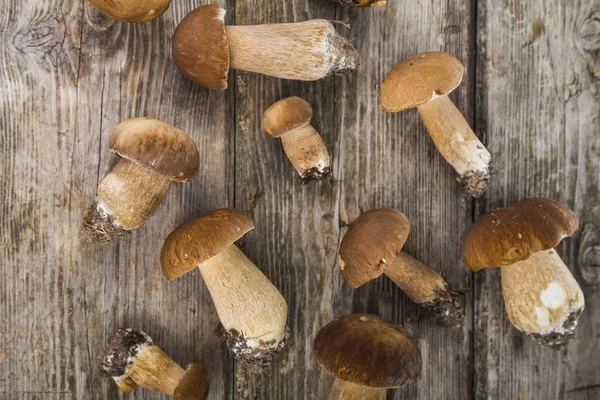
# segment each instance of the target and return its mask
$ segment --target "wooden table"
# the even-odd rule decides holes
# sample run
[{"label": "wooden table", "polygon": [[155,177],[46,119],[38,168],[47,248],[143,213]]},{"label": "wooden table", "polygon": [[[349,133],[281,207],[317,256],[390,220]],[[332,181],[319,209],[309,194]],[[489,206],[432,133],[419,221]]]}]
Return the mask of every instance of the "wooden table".
[{"label": "wooden table", "polygon": [[[370,312],[404,326],[417,337],[425,366],[418,382],[388,394],[392,399],[600,399],[600,58],[600,3],[596,0],[447,0],[391,1],[380,9],[347,9],[324,0],[221,0],[229,25],[303,21],[311,18],[350,19],[353,29],[337,28],[354,42],[364,60],[357,74],[304,83],[286,81],[243,72],[231,73],[228,91],[209,92],[183,79],[171,59],[171,35],[184,14],[207,1],[175,0],[165,15],[152,23],[129,25],[110,21],[84,0],[6,1],[0,7],[0,96],[1,164],[0,393],[0,399],[154,399],[165,398],[140,389],[130,396],[119,396],[114,382],[99,375],[96,362],[108,336],[121,326],[142,328],[181,365],[201,360],[211,373],[211,399],[324,399],[333,381],[311,359],[311,342],[319,328],[334,318],[352,312]],[[505,314],[498,269],[472,274],[461,261],[460,248],[466,231],[477,215],[528,196],[545,196],[567,202],[580,218],[582,229],[558,248],[585,291],[587,305],[574,340],[563,352],[542,348],[510,326]],[[177,225],[203,212],[220,207],[235,207],[252,215],[257,227],[239,244],[282,292],[290,307],[289,351],[271,371],[258,379],[238,370],[215,333],[219,322],[208,292],[197,271],[169,283],[161,274],[158,257],[163,240]],[[136,116],[154,116],[187,131],[199,145],[202,163],[199,177],[189,185],[173,185],[155,217],[129,238],[104,248],[81,249],[76,238],[85,210],[94,199],[97,184],[116,161],[106,145],[109,134],[119,121]],[[390,115],[379,107],[379,86],[393,65],[417,52],[442,49],[458,57],[467,67],[463,84],[451,96],[489,148],[497,171],[487,195],[477,202],[465,199],[452,170],[436,150],[415,110]],[[408,215],[413,228],[405,249],[446,276],[450,284],[463,292],[467,318],[459,330],[437,328],[387,277],[353,291],[342,279],[336,265],[338,244],[348,225],[362,212],[377,207],[396,207]],[[314,123],[333,155],[333,180],[303,185],[286,158],[278,140],[265,140],[260,130],[261,113],[276,100],[289,95],[301,95],[314,106]]]}]

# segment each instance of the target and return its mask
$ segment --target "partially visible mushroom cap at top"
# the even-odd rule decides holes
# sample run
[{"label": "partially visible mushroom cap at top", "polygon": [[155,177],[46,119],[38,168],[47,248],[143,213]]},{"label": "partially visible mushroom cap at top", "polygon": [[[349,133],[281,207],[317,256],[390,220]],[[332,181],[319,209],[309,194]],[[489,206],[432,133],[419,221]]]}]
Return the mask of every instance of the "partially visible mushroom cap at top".
[{"label": "partially visible mushroom cap at top", "polygon": [[466,264],[475,271],[488,267],[499,267],[512,264],[529,258],[531,254],[556,247],[563,238],[571,236],[579,227],[578,219],[572,211],[565,205],[559,202],[544,198],[529,198],[518,202],[509,207],[492,211],[479,218],[473,225],[466,236],[463,247],[463,257]]},{"label": "partially visible mushroom cap at top", "polygon": [[109,17],[121,22],[133,23],[150,21],[155,19],[162,15],[170,6],[172,0],[122,0],[118,1],[100,0],[89,0],[91,4],[96,7]]},{"label": "partially visible mushroom cap at top", "polygon": [[235,209],[230,208],[214,210],[182,224],[165,239],[160,256],[163,273],[168,280],[174,279],[188,272],[203,262],[217,255],[254,228],[254,224],[251,218],[245,214]]},{"label": "partially visible mushroom cap at top", "polygon": [[109,142],[110,150],[122,157],[151,170],[168,179],[180,182],[189,182],[197,175],[199,168],[199,153],[195,143],[186,133],[168,124],[153,118],[139,117],[126,120],[117,125],[110,136]]},{"label": "partially visible mushroom cap at top", "polygon": [[379,277],[394,260],[406,241],[410,230],[410,224],[407,217],[399,211],[392,209],[378,209],[366,212],[359,216],[352,224],[345,235],[340,246],[339,257],[338,261],[343,277],[352,287],[356,288],[375,278]]},{"label": "partially visible mushroom cap at top", "polygon": [[312,108],[308,102],[301,98],[293,96],[281,100],[271,105],[264,113],[262,123],[262,129],[265,136],[275,138],[283,135],[286,133],[310,123],[313,113]]},{"label": "partially visible mushroom cap at top", "polygon": [[387,0],[330,0],[341,4],[345,6],[356,7],[377,7],[385,5],[387,2]]},{"label": "partially visible mushroom cap at top", "polygon": [[386,323],[377,316],[368,314],[352,314],[334,320],[321,329],[314,340],[313,355],[316,360],[329,374],[342,380],[364,386],[379,388],[388,388],[401,387],[413,381],[420,375],[422,367],[421,353],[411,335],[401,326]]},{"label": "partially visible mushroom cap at top", "polygon": [[176,29],[172,41],[172,56],[177,67],[185,77],[211,90],[221,90],[226,89],[230,63],[229,46],[224,21],[226,10],[216,5],[211,4],[198,7],[185,16]]},{"label": "partially visible mushroom cap at top", "polygon": [[393,112],[398,112],[424,104],[438,97],[448,95],[461,83],[464,72],[464,67],[460,61],[451,55],[443,52],[428,52],[414,56],[399,64],[388,74],[381,88],[381,104],[386,111]]}]

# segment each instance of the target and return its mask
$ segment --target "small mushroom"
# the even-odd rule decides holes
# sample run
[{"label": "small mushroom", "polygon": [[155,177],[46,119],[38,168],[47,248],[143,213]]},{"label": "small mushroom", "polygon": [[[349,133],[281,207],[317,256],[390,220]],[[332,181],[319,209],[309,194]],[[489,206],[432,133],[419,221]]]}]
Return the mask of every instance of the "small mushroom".
[{"label": "small mushroom", "polygon": [[466,237],[463,247],[463,257],[466,264],[474,271],[490,267],[501,267],[503,297],[510,321],[518,330],[532,336],[538,343],[556,348],[564,347],[572,337],[580,316],[585,306],[583,292],[568,268],[554,249],[564,238],[572,235],[579,227],[578,219],[566,205],[546,198],[530,198],[518,202],[509,207],[490,212],[481,217],[473,224]]},{"label": "small mushroom", "polygon": [[439,152],[456,169],[458,181],[462,182],[470,196],[477,198],[485,192],[489,180],[491,155],[474,133],[461,113],[447,96],[461,83],[464,71],[463,65],[454,57],[444,52],[430,52],[417,55],[397,65],[386,78],[381,89],[381,104],[386,111],[399,112],[416,106]]},{"label": "small mushroom", "polygon": [[387,0],[330,0],[341,4],[345,6],[356,7],[375,7],[382,6],[386,4]]},{"label": "small mushroom", "polygon": [[313,356],[325,371],[336,378],[329,395],[328,400],[386,400],[386,389],[403,387],[419,377],[422,367],[421,353],[410,333],[400,326],[387,323],[375,315],[365,314],[352,314],[337,319],[329,323],[318,332],[313,344]]},{"label": "small mushroom", "polygon": [[227,81],[230,68],[254,72],[285,79],[312,81],[320,79],[337,72],[356,70],[358,54],[346,39],[337,34],[332,24],[328,21],[320,19],[297,23],[238,26],[225,26],[224,22],[225,10],[217,5],[204,5],[190,12],[179,24],[174,34],[172,44],[172,53],[174,61],[184,77],[212,90],[227,89]]},{"label": "small mushroom", "polygon": [[320,135],[310,123],[312,116],[312,109],[309,103],[298,97],[288,97],[273,104],[265,111],[262,122],[262,129],[265,136],[272,138],[280,137],[286,155],[305,183],[314,180],[318,180],[328,176],[331,170],[329,153]]},{"label": "small mushroom", "polygon": [[450,289],[446,281],[437,273],[401,250],[409,234],[410,226],[408,219],[403,213],[393,209],[375,209],[360,215],[349,228],[341,243],[338,263],[345,281],[355,289],[384,273],[395,283],[416,303],[426,309],[431,317],[438,325],[454,328],[459,326],[462,321],[464,314],[456,292]]},{"label": "small mushroom", "polygon": [[170,358],[167,354],[154,344],[151,338],[145,332],[135,329],[128,329],[120,328],[109,340],[109,347],[105,354],[100,361],[100,371],[104,374],[111,376],[122,391],[127,392],[133,391],[138,385],[149,390],[163,393],[172,396],[176,400],[203,400],[207,398],[209,389],[209,382],[208,375],[204,367],[195,363],[190,364],[185,370]]},{"label": "small mushroom", "polygon": [[171,181],[182,182],[190,182],[196,175],[199,168],[199,152],[193,140],[184,132],[159,120],[148,118],[133,118],[120,123],[111,134],[109,141],[109,148],[122,158],[100,183],[97,190],[97,203],[92,206],[84,218],[80,239],[85,243],[105,243],[142,225],[156,212]]},{"label": "small mushroom", "polygon": [[161,251],[161,262],[163,274],[170,280],[179,277],[197,266],[209,290],[224,330],[224,338],[232,355],[252,372],[258,372],[269,366],[285,346],[286,323],[288,310],[286,302],[278,290],[270,281],[246,256],[234,243],[255,227],[252,221],[246,214],[234,209],[218,209],[202,215],[181,225],[167,237]]},{"label": "small mushroom", "polygon": [[109,17],[118,21],[132,23],[150,21],[162,15],[170,6],[172,0],[121,0],[117,1],[109,0],[89,0],[90,3],[96,7],[103,13]]}]

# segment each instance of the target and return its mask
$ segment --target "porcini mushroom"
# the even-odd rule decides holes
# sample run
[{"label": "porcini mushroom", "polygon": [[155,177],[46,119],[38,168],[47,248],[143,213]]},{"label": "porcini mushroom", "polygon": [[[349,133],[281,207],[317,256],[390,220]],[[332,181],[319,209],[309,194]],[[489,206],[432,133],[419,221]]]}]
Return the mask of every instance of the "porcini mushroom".
[{"label": "porcini mushroom", "polygon": [[150,118],[135,118],[119,123],[110,136],[109,148],[122,158],[100,183],[97,190],[97,203],[92,206],[84,218],[80,239],[85,243],[105,243],[142,225],[155,213],[171,181],[182,182],[190,182],[196,175],[199,168],[199,153],[194,141],[184,132],[164,122]]},{"label": "porcini mushroom", "polygon": [[172,53],[174,61],[184,77],[212,90],[226,89],[229,68],[254,72],[285,79],[312,81],[320,79],[337,72],[351,71],[356,69],[358,54],[346,39],[337,34],[332,24],[328,21],[320,19],[297,23],[244,26],[225,26],[224,22],[225,10],[217,5],[204,5],[190,12],[179,24],[174,34],[172,44]]},{"label": "porcini mushroom", "polygon": [[584,295],[579,285],[554,248],[558,245],[563,238],[571,236],[579,227],[578,219],[566,205],[546,198],[530,198],[518,202],[509,207],[495,210],[481,217],[473,224],[466,237],[463,247],[463,257],[466,264],[474,271],[489,267],[501,267],[502,289],[507,313],[512,324],[519,330],[529,335],[539,343],[557,348],[566,345],[573,335],[584,306]]},{"label": "porcini mushroom", "polygon": [[305,183],[314,180],[322,179],[330,174],[330,158],[326,147],[320,135],[310,123],[312,116],[312,109],[309,103],[298,97],[288,97],[273,104],[264,112],[262,123],[262,129],[265,136],[272,138],[280,137],[286,155]]},{"label": "porcini mushroom", "polygon": [[172,0],[122,0],[118,1],[110,0],[89,0],[90,3],[96,7],[103,13],[109,17],[118,21],[133,23],[150,21],[162,15],[170,6]]},{"label": "porcini mushroom", "polygon": [[219,209],[204,214],[181,225],[167,237],[161,251],[161,263],[163,273],[168,280],[175,279],[198,266],[214,302],[220,321],[224,328],[224,339],[234,358],[253,372],[261,371],[271,363],[285,346],[286,323],[288,310],[286,302],[278,290],[270,281],[245,255],[234,243],[255,227],[251,218],[236,209]]},{"label": "porcini mushroom", "polygon": [[386,4],[387,0],[330,0],[339,3],[345,6],[358,7],[375,7],[382,6]]},{"label": "porcini mushroom", "polygon": [[313,356],[325,371],[336,378],[328,397],[329,400],[385,400],[387,388],[399,388],[414,381],[420,375],[422,367],[421,353],[410,333],[400,326],[387,323],[375,315],[365,314],[352,314],[337,319],[329,323],[318,332],[313,344]]},{"label": "porcini mushroom", "polygon": [[386,111],[399,112],[416,106],[439,152],[456,169],[458,181],[462,182],[470,196],[477,198],[485,192],[489,180],[491,155],[474,133],[462,114],[447,96],[461,83],[464,71],[463,65],[454,57],[444,52],[428,52],[413,57],[399,64],[388,74],[381,88],[381,104]]},{"label": "porcini mushroom", "polygon": [[109,347],[106,353],[100,360],[100,369],[102,373],[111,376],[122,391],[127,392],[133,391],[138,385],[146,389],[170,395],[176,400],[203,400],[207,398],[209,389],[209,380],[206,370],[200,364],[192,363],[185,370],[170,358],[167,354],[154,344],[151,338],[145,332],[135,329],[128,329],[120,328],[109,340]]},{"label": "porcini mushroom", "polygon": [[450,289],[446,281],[437,273],[401,250],[409,234],[410,225],[406,216],[399,211],[392,209],[376,209],[364,213],[357,218],[345,234],[340,246],[338,263],[345,281],[355,289],[384,273],[395,283],[416,303],[426,309],[434,321],[439,325],[447,327],[459,327],[464,315],[456,292]]}]

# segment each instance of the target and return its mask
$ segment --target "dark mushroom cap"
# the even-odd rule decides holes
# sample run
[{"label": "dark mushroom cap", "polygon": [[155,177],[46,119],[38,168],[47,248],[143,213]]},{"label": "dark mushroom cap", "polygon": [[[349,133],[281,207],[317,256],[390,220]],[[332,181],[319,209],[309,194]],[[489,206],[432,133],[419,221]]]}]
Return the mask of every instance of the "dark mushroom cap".
[{"label": "dark mushroom cap", "polygon": [[199,153],[195,143],[186,133],[168,124],[156,119],[143,117],[139,117],[126,120],[117,125],[110,136],[109,145],[111,150],[120,156],[151,170],[168,179],[180,182],[189,182],[197,175],[199,168]]},{"label": "dark mushroom cap", "polygon": [[153,341],[147,334],[140,330],[129,328],[120,328],[108,341],[108,348],[105,354],[100,360],[100,371],[103,373],[112,377],[119,377],[123,375],[127,366],[133,364],[142,345],[153,345]]},{"label": "dark mushroom cap", "polygon": [[205,5],[197,8],[189,13],[180,23],[176,29],[172,41],[172,55],[175,63],[181,72],[183,76],[211,90],[219,90],[226,89],[230,62],[228,43],[224,21],[226,10],[216,5]]},{"label": "dark mushroom cap", "polygon": [[401,387],[415,380],[420,374],[422,366],[421,353],[410,333],[400,326],[387,323],[375,315],[365,314],[354,314],[342,317],[331,322],[321,329],[314,340],[313,354],[319,365],[329,373],[339,379],[363,386],[381,388],[390,388]]},{"label": "dark mushroom cap", "polygon": [[262,130],[265,135],[272,138],[281,136],[293,130],[306,125],[310,123],[313,113],[310,104],[303,99],[295,96],[280,100],[269,107],[264,113],[262,123]]},{"label": "dark mushroom cap", "polygon": [[100,0],[90,0],[90,3],[97,7],[106,15],[118,21],[132,23],[149,21],[157,18],[165,12],[171,4],[171,0],[122,0],[118,1]]},{"label": "dark mushroom cap", "polygon": [[254,228],[253,222],[249,216],[235,209],[230,208],[214,210],[182,224],[167,237],[163,245],[161,253],[161,262],[163,274],[170,280],[178,277],[188,272],[203,262],[217,255]]},{"label": "dark mushroom cap", "polygon": [[410,230],[410,225],[406,216],[399,211],[392,209],[376,209],[364,213],[358,217],[350,227],[343,239],[340,247],[338,263],[344,278],[352,287],[356,288],[375,278],[379,277],[394,260],[406,241]]},{"label": "dark mushroom cap", "polygon": [[518,202],[509,207],[498,209],[488,213],[481,217],[473,224],[466,237],[463,247],[463,259],[470,268],[475,271],[488,267],[498,267],[512,264],[527,259],[535,252],[552,249],[558,245],[563,238],[571,236],[579,227],[578,219],[572,211],[565,205],[556,201],[544,198],[529,198]]},{"label": "dark mushroom cap", "polygon": [[464,71],[464,67],[460,61],[449,54],[442,52],[429,52],[417,55],[399,64],[388,74],[381,88],[381,104],[386,111],[397,112],[427,103],[436,97],[445,96],[452,92],[461,82]]},{"label": "dark mushroom cap", "polygon": [[175,389],[173,397],[174,400],[204,400],[208,397],[209,387],[209,378],[206,370],[202,365],[195,363],[191,363],[187,368],[183,376]]}]

